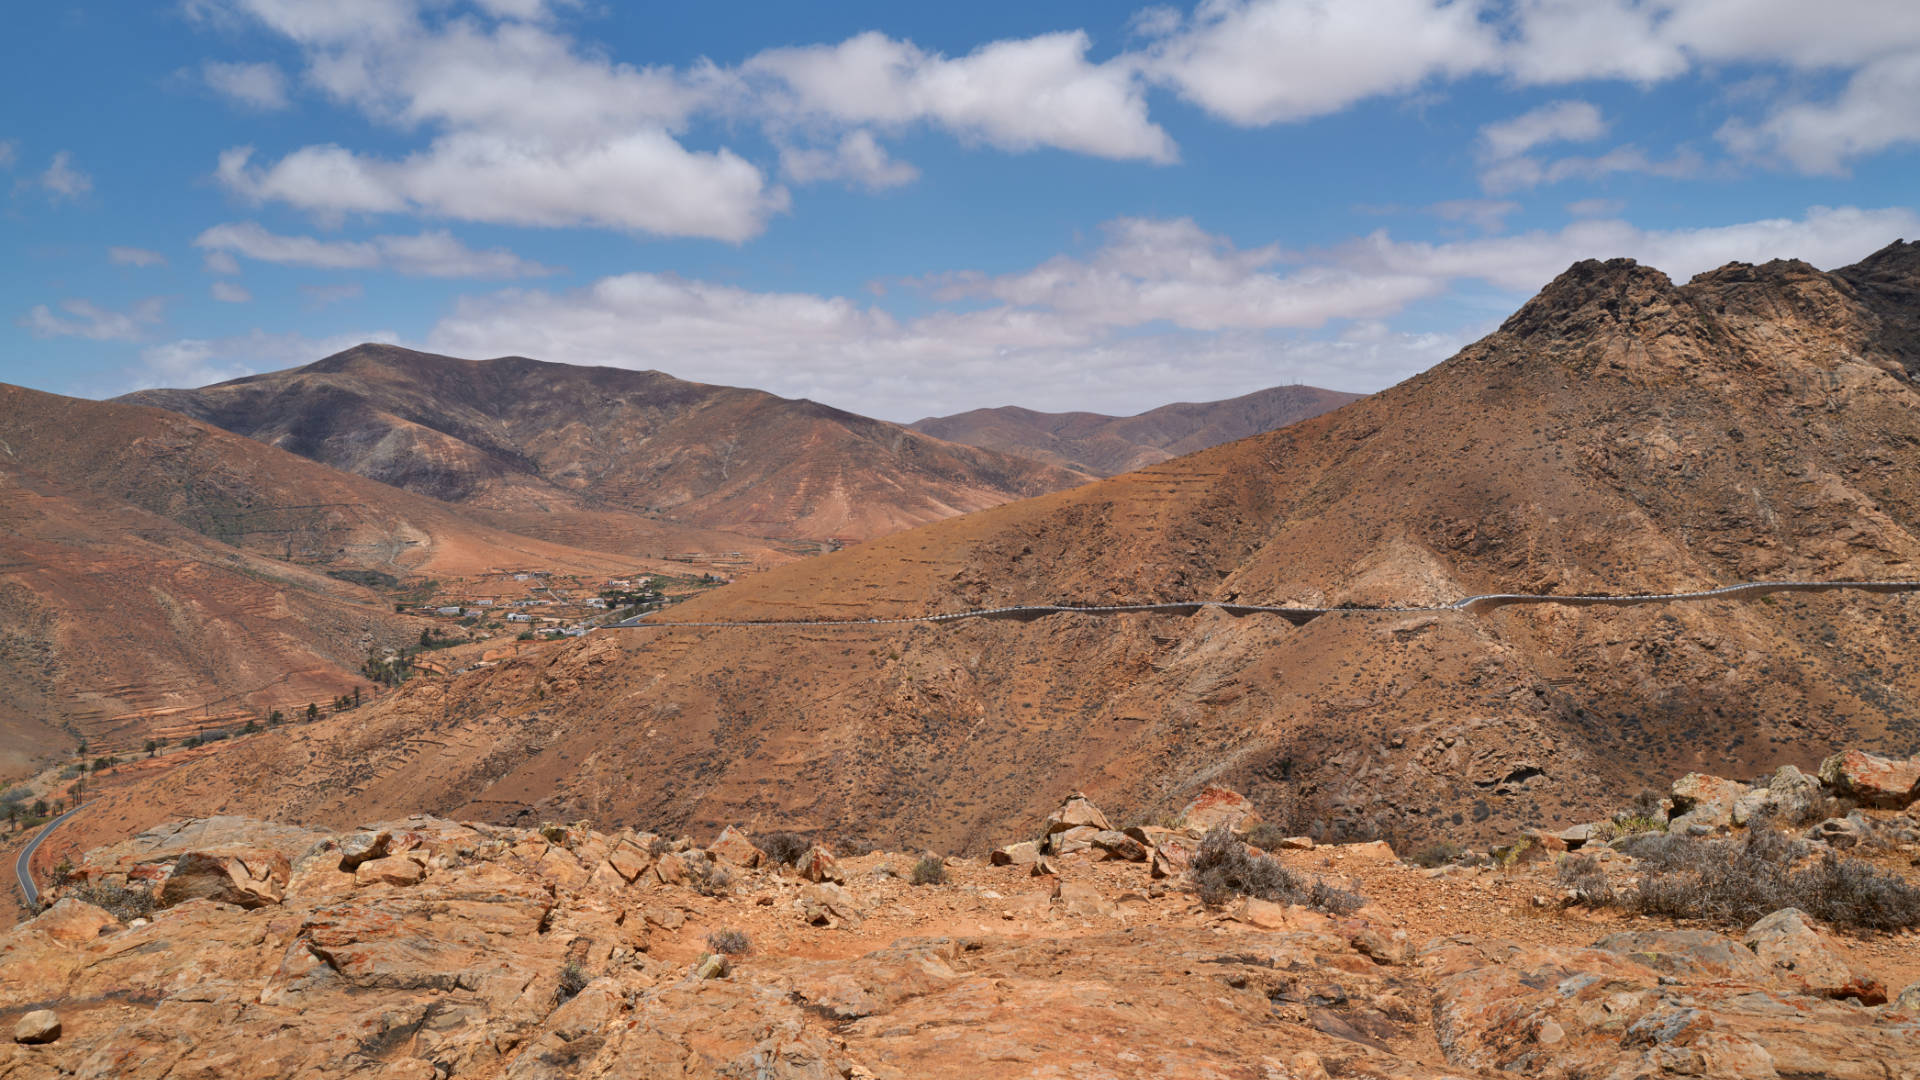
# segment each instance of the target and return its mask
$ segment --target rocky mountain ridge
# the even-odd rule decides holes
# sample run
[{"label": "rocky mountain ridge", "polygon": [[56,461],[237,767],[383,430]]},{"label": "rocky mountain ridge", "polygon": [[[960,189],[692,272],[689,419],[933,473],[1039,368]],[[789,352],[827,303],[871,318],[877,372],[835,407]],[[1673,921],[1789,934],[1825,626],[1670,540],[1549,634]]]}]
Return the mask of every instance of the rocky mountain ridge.
[{"label": "rocky mountain ridge", "polygon": [[917,524],[1084,482],[1085,475],[938,439],[810,401],[784,399],[759,391],[687,382],[659,372],[571,366],[511,356],[477,362],[368,343],[302,367],[191,390],[147,390],[122,399],[170,409],[349,472],[456,504],[502,525],[583,544],[628,534],[617,550],[672,541],[675,528],[693,533],[665,550],[727,544],[725,534],[815,540],[868,539]]},{"label": "rocky mountain ridge", "polygon": [[915,430],[944,439],[1013,454],[1098,476],[1113,476],[1231,441],[1271,431],[1336,409],[1364,396],[1300,385],[1274,387],[1223,401],[1170,404],[1125,418],[1088,412],[1047,413],[1016,407],[979,409],[943,417],[928,417],[911,425]]}]

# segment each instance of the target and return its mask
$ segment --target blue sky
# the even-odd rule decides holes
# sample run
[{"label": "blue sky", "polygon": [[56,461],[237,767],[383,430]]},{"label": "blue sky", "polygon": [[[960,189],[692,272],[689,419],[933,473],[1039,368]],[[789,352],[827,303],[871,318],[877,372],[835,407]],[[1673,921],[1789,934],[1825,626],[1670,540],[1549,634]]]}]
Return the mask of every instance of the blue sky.
[{"label": "blue sky", "polygon": [[1831,268],[1920,230],[1920,4],[1904,0],[1203,0],[1197,5],[613,4],[595,0],[187,0],[181,3],[35,5],[10,13],[0,106],[0,380],[89,397],[301,365],[365,339],[471,356],[505,355],[659,369],[690,379],[759,387],[899,420],[1000,404],[1126,412],[1297,381],[1365,392],[1408,377],[1482,334],[1576,258],[1632,256],[1682,278],[1728,261],[1794,256]]}]

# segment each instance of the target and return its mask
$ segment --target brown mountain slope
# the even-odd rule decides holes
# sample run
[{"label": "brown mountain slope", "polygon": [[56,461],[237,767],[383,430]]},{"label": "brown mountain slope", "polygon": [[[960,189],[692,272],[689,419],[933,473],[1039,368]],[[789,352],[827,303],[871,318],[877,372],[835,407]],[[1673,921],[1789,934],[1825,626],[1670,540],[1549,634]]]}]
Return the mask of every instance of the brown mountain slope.
[{"label": "brown mountain slope", "polygon": [[[811,402],[782,399],[764,392],[686,382],[663,374],[545,363],[518,357],[473,361],[365,344],[304,367],[193,390],[146,391],[125,399],[168,408],[363,476],[467,506],[505,525],[571,540],[594,518],[605,529],[610,511],[636,517],[637,538],[675,525],[791,539],[865,538],[1083,482],[1084,476],[1026,460],[954,444]],[[666,551],[739,543],[710,535],[661,539]]]},{"label": "brown mountain slope", "polygon": [[516,535],[463,519],[444,504],[322,466],[202,423],[157,409],[80,400],[0,384],[0,636],[0,666],[9,688],[0,721],[13,724],[5,745],[30,757],[86,731],[99,743],[131,716],[203,706],[223,711],[332,697],[363,681],[353,674],[372,648],[400,642],[420,629],[374,593],[326,576],[328,571],[373,569],[391,574],[464,575],[498,566],[596,574],[631,568],[624,560]]},{"label": "brown mountain slope", "polygon": [[[1831,593],[1629,608],[1535,607],[1412,615],[1352,610],[1296,626],[1269,616],[1064,615],[932,625],[610,631],[448,684],[412,686],[366,715],[252,742],[169,781],[184,805],[335,822],[402,810],[708,826],[725,821],[854,828],[880,838],[963,847],[1037,817],[1070,786],[1083,786],[1122,816],[1163,814],[1214,778],[1247,789],[1271,815],[1425,836],[1581,820],[1653,778],[1693,767],[1738,776],[1788,761],[1806,767],[1845,742],[1909,755],[1920,743],[1915,597]],[[1920,578],[1920,400],[1881,341],[1896,315],[1883,297],[1797,262],[1729,266],[1677,288],[1658,272],[1622,261],[1579,263],[1489,337],[1416,379],[1314,420],[1073,490],[954,519],[750,579],[671,613],[675,620],[915,614],[1016,602],[1209,598],[1326,604],[1440,601],[1494,591],[1651,591],[1758,578]],[[1920,283],[1920,244],[1882,254],[1885,272]],[[137,797],[102,814],[160,813]]]},{"label": "brown mountain slope", "polygon": [[917,430],[942,439],[1013,454],[1101,476],[1112,476],[1321,415],[1363,396],[1305,386],[1282,386],[1215,402],[1171,404],[1132,416],[1117,417],[1087,412],[1047,413],[1009,406],[923,419],[910,426]]}]

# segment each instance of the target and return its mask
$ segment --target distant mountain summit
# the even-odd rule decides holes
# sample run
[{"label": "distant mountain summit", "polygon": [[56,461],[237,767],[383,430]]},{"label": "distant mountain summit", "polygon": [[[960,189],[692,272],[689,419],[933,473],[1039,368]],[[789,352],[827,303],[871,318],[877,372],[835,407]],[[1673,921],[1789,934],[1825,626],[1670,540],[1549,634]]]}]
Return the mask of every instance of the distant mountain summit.
[{"label": "distant mountain summit", "polygon": [[170,409],[353,473],[482,511],[501,524],[620,551],[600,534],[611,514],[741,534],[802,539],[867,539],[957,514],[1083,483],[1085,474],[931,437],[810,401],[785,399],[760,391],[687,382],[658,372],[567,365],[514,357],[475,361],[368,343],[302,367],[191,390],[145,390],[123,400]]},{"label": "distant mountain summit", "polygon": [[[1920,610],[1913,595],[1828,592],[1636,606],[1538,606],[1408,612],[1337,609],[1444,604],[1476,593],[1664,593],[1752,580],[1920,579],[1920,395],[1911,379],[1920,246],[1902,243],[1831,274],[1797,261],[1728,265],[1681,284],[1628,260],[1576,263],[1490,335],[1417,377],[1317,418],[1087,485],[970,514],[755,575],[661,616],[702,622],[823,617],[857,621],[834,627],[609,631],[448,687],[405,688],[346,726],[311,726],[305,742],[253,740],[242,758],[180,774],[181,791],[250,789],[214,810],[347,823],[416,810],[534,822],[590,818],[710,831],[727,822],[857,828],[871,838],[950,850],[1025,826],[1077,789],[1126,820],[1158,821],[1212,782],[1244,791],[1270,820],[1334,834],[1493,839],[1585,822],[1681,771],[1746,778],[1857,746],[1905,758],[1920,749]],[[865,620],[1036,603],[1106,604],[1197,599],[1336,608],[1300,626],[1265,614],[1066,614],[896,626]],[[142,789],[155,820],[214,808]]]},{"label": "distant mountain summit", "polygon": [[1046,413],[1013,406],[974,410],[944,417],[930,417],[913,423],[914,429],[946,440],[1022,456],[1099,476],[1111,476],[1309,419],[1359,399],[1361,395],[1304,386],[1281,386],[1218,402],[1169,404],[1134,416],[1118,417],[1089,412]]}]

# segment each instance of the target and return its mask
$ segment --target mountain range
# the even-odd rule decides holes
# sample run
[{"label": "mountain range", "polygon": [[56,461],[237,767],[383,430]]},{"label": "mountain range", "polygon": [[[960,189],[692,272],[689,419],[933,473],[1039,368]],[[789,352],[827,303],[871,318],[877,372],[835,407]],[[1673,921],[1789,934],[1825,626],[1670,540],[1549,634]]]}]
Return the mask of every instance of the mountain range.
[{"label": "mountain range", "polygon": [[[1729,265],[1682,284],[1628,260],[1578,262],[1486,338],[1417,378],[1313,419],[1108,479],[945,520],[751,577],[660,616],[681,623],[803,618],[847,619],[839,626],[610,630],[448,681],[413,684],[353,718],[256,738],[105,801],[101,819],[121,824],[215,811],[337,822],[416,810],[495,820],[590,820],[700,830],[725,822],[855,832],[868,838],[960,849],[1039,815],[1076,787],[1128,819],[1154,820],[1212,781],[1244,789],[1272,818],[1334,834],[1495,836],[1526,824],[1584,820],[1646,782],[1689,767],[1737,777],[1787,762],[1809,767],[1841,744],[1911,754],[1920,744],[1912,598],[1843,592],[1623,607],[1538,606],[1416,613],[1368,610],[1498,592],[1642,594],[1761,579],[1920,579],[1920,403],[1910,379],[1920,244],[1899,243],[1831,274],[1796,261]],[[1344,608],[1300,625],[1269,615],[1084,614],[896,626],[866,620],[1022,603],[1104,603],[1197,599]]]}]

